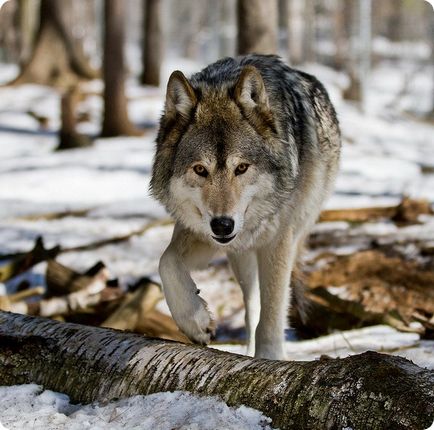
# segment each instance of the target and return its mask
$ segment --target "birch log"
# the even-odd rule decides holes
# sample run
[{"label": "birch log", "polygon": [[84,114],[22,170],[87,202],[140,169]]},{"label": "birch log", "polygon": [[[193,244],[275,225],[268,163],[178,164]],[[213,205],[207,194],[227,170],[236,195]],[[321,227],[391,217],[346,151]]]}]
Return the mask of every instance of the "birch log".
[{"label": "birch log", "polygon": [[134,395],[166,391],[185,390],[196,394],[218,396],[231,405],[243,404],[260,410],[273,419],[272,425],[281,429],[340,429],[344,428],[365,429],[426,429],[434,420],[434,372],[420,368],[405,359],[371,352],[342,359],[325,358],[310,362],[288,362],[253,359],[204,347],[188,345],[106,329],[59,322],[4,312],[0,312],[0,381],[4,386],[34,382],[50,389],[68,394],[74,402],[104,401]]}]

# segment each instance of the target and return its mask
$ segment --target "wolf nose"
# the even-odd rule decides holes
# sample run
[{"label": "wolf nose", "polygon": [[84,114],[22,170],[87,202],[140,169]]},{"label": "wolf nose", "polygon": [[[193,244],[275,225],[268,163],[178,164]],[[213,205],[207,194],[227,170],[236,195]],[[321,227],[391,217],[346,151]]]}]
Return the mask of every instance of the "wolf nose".
[{"label": "wolf nose", "polygon": [[232,233],[234,229],[234,222],[231,218],[225,217],[221,217],[217,218],[213,218],[211,221],[210,225],[213,232],[216,236],[226,236]]}]

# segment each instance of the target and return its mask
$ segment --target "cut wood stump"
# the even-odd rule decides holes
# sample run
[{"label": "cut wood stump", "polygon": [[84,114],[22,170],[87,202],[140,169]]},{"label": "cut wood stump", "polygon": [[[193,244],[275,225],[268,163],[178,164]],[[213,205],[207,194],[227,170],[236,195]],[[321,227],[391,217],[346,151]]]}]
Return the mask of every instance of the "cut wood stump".
[{"label": "cut wood stump", "polygon": [[371,429],[427,429],[434,421],[434,372],[419,367],[403,358],[370,352],[342,359],[325,358],[310,362],[290,362],[256,359],[203,347],[149,338],[134,334],[7,313],[0,311],[0,379],[4,385],[38,383],[48,389],[68,394],[73,402],[87,403],[166,391],[184,390],[199,395],[218,396],[231,406],[244,405],[260,410],[272,419],[272,425],[281,429],[306,429],[315,430],[351,428],[360,430]]}]

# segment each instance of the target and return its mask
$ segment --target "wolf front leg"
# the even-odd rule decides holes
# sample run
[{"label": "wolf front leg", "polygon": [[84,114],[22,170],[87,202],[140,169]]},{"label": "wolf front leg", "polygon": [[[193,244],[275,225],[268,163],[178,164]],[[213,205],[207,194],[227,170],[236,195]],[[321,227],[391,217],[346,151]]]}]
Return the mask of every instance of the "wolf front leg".
[{"label": "wolf front leg", "polygon": [[257,257],[255,251],[250,251],[245,253],[233,254],[228,254],[228,256],[233,272],[239,283],[243,293],[245,308],[245,320],[247,344],[247,355],[253,356],[255,352],[255,331],[259,320],[260,308],[260,300],[258,276],[258,270]]},{"label": "wolf front leg", "polygon": [[209,343],[213,328],[213,322],[205,301],[199,296],[199,291],[190,275],[190,270],[201,267],[207,264],[215,252],[212,248],[194,238],[191,232],[184,230],[178,223],[175,227],[171,242],[160,259],[159,270],[165,296],[170,310],[175,321],[183,332],[195,343],[204,344]]},{"label": "wolf front leg", "polygon": [[292,269],[298,246],[297,241],[289,228],[286,232],[279,233],[273,241],[257,251],[258,257],[260,292],[261,305],[260,318],[256,333],[256,344],[255,357],[281,360],[285,360],[284,345],[284,332],[287,324],[289,300],[289,287]]}]

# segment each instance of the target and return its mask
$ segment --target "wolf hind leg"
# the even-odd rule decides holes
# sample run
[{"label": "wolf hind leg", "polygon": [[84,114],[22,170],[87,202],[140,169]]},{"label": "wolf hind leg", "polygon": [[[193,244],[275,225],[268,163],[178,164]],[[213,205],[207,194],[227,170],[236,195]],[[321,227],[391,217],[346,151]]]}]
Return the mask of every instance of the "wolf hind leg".
[{"label": "wolf hind leg", "polygon": [[289,228],[288,231],[279,234],[274,241],[257,250],[258,258],[261,310],[259,323],[256,332],[256,344],[255,357],[282,360],[286,359],[284,348],[285,336],[284,332],[287,324],[290,290],[288,287],[290,283],[291,273],[298,247],[298,241]]},{"label": "wolf hind leg", "polygon": [[260,299],[258,273],[257,257],[254,251],[235,254],[228,254],[228,258],[232,269],[236,278],[240,285],[243,295],[245,307],[245,320],[247,344],[247,355],[253,356],[255,352],[255,333],[257,325],[259,321],[260,307]]}]

